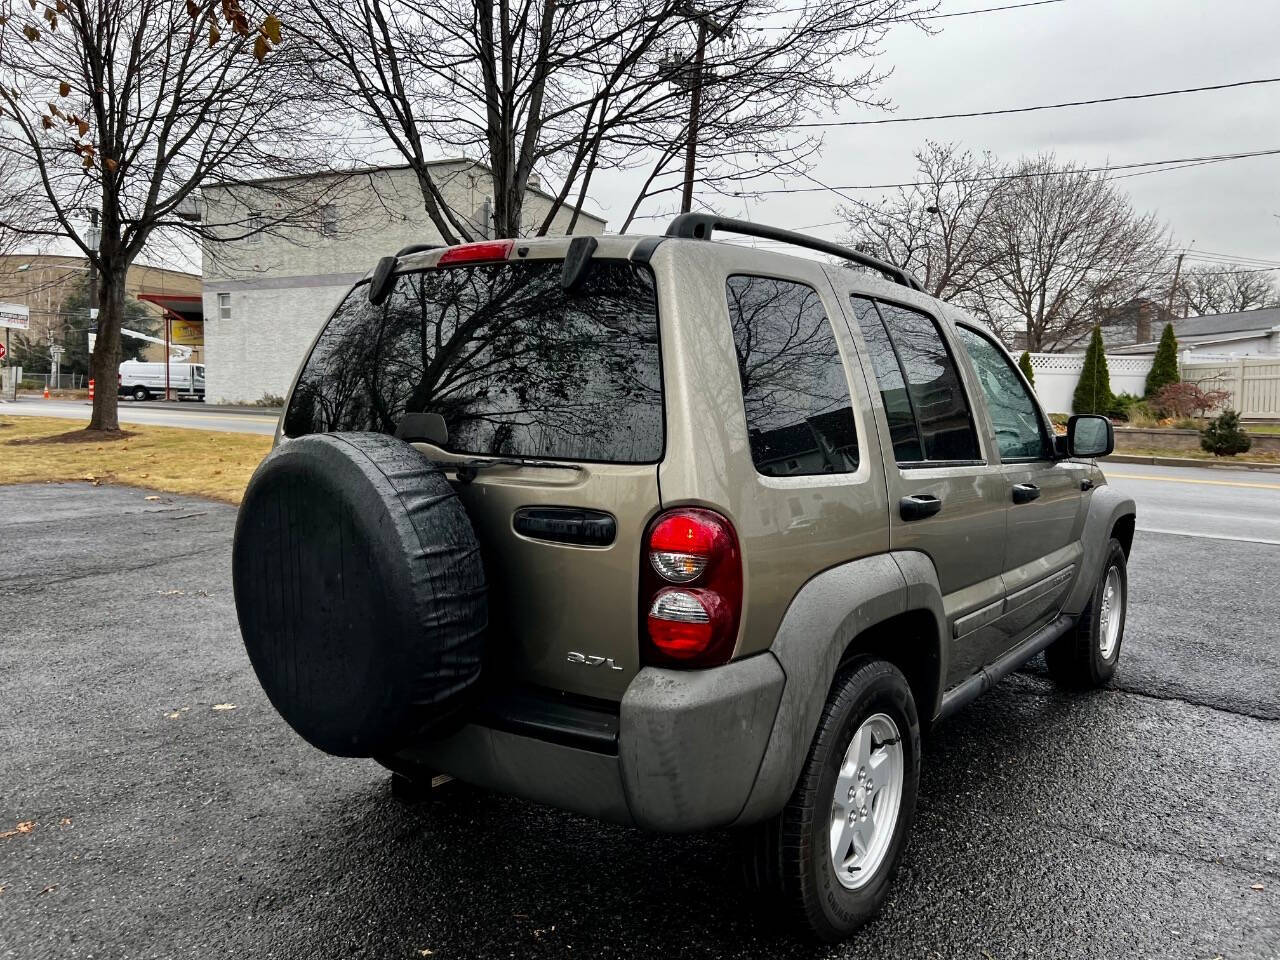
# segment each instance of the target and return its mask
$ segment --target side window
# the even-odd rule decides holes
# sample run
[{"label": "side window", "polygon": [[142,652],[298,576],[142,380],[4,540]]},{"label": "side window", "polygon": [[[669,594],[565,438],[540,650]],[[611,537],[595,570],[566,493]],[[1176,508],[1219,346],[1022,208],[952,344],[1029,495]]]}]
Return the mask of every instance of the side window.
[{"label": "side window", "polygon": [[758,472],[772,477],[855,472],[859,461],[858,444],[845,371],[828,318],[816,290],[802,283],[754,276],[733,276],[727,280],[727,298],[743,395],[752,458]]},{"label": "side window", "polygon": [[973,363],[988,406],[1001,459],[1042,459],[1049,457],[1049,449],[1036,402],[1014,370],[1007,356],[985,337],[965,327],[958,327],[960,340]]},{"label": "side window", "polygon": [[869,299],[855,296],[851,298],[855,315],[867,346],[886,412],[890,434],[896,461],[900,463],[918,462],[924,459],[918,428],[904,377],[891,341],[874,302]]},{"label": "side window", "polygon": [[911,402],[919,428],[926,461],[979,461],[981,457],[976,433],[961,379],[941,333],[933,318],[914,310],[882,302],[877,304],[904,373]]}]

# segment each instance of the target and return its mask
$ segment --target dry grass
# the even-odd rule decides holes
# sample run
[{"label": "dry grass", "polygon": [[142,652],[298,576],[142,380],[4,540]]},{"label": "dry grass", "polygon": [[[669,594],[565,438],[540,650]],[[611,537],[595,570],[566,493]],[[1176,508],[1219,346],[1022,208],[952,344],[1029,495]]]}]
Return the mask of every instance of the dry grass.
[{"label": "dry grass", "polygon": [[252,472],[270,449],[272,438],[265,436],[128,424],[125,434],[117,439],[91,435],[72,420],[23,416],[0,419],[0,483],[83,481],[125,484],[175,493],[199,495],[238,504]]}]

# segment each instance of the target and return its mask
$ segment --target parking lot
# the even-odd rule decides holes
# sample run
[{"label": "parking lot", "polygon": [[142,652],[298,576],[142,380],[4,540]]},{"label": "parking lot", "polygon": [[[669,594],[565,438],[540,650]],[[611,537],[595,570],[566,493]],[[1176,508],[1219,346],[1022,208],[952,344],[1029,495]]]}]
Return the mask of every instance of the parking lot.
[{"label": "parking lot", "polygon": [[372,762],[326,758],[293,735],[265,700],[240,644],[228,571],[234,507],[121,487],[78,485],[0,487],[3,545],[0,555],[0,833],[35,824],[0,840],[0,958],[51,957],[794,957],[1089,957],[1280,958],[1280,476],[1116,465],[1116,481],[1139,499],[1139,532],[1131,561],[1132,603],[1119,675],[1112,690],[1081,695],[1062,694],[1032,664],[939,728],[926,746],[919,815],[902,873],[882,915],[846,945],[819,949],[775,928],[735,876],[732,835],[657,837],[455,785],[430,802],[407,806],[391,796],[387,774]]}]

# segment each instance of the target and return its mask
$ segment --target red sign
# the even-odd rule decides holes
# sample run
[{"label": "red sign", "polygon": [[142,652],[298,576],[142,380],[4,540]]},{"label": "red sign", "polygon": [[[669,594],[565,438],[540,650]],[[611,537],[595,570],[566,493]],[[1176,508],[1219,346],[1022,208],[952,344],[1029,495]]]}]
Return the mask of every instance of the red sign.
[{"label": "red sign", "polygon": [[6,349],[4,344],[0,342],[0,360],[3,360],[6,355]]}]

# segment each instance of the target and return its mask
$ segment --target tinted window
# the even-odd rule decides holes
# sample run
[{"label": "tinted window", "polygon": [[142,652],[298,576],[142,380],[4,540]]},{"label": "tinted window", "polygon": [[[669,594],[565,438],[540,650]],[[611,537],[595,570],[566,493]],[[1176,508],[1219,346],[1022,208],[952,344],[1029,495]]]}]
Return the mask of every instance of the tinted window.
[{"label": "tinted window", "polygon": [[962,384],[954,361],[935,322],[925,314],[896,305],[880,302],[878,306],[900,361],[919,428],[926,461],[976,461],[981,459],[976,433]]},{"label": "tinted window", "polygon": [[900,463],[919,461],[924,459],[916,421],[901,368],[888,334],[873,301],[860,297],[852,297],[855,315],[867,346],[884,405],[896,461]]},{"label": "tinted window", "polygon": [[357,286],[335,312],[304,368],[286,415],[285,432],[291,436],[324,431],[370,431],[392,433],[406,412],[436,412],[444,416],[449,432],[448,448],[459,453],[649,463],[662,457],[663,429],[656,295],[649,269],[621,261],[601,260],[591,263],[580,287],[571,294],[560,289],[560,261],[529,261],[421,271],[401,275],[383,307],[369,305],[366,285]]},{"label": "tinted window", "polygon": [[786,476],[853,472],[858,466],[858,447],[846,376],[829,321],[816,291],[805,284],[761,277],[737,276],[728,279],[727,295],[753,461],[760,474]]},{"label": "tinted window", "polygon": [[988,406],[1001,459],[1046,458],[1050,454],[1036,403],[1015,371],[1008,357],[982,335],[963,327],[958,327],[959,338],[971,359]]}]

